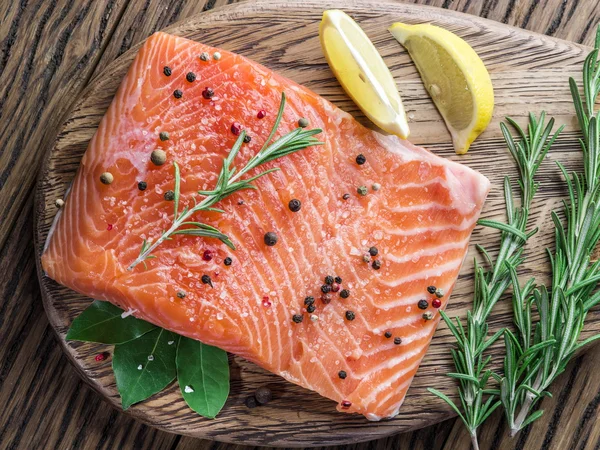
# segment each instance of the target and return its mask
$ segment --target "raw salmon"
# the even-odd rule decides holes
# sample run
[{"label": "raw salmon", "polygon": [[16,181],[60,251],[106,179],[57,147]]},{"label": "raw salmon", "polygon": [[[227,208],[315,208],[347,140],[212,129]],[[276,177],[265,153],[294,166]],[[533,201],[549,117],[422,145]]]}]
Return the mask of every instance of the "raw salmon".
[{"label": "raw salmon", "polygon": [[[149,322],[242,356],[290,381],[336,401],[339,411],[361,413],[372,421],[396,415],[440,319],[429,286],[443,290],[442,308],[446,305],[467,250],[470,235],[489,190],[489,181],[477,172],[392,136],[384,136],[364,127],[347,114],[309,90],[244,57],[159,32],[148,39],[139,52],[89,145],[41,260],[47,276],[89,297],[107,300]],[[190,204],[197,191],[213,189],[224,158],[237,138],[230,128],[235,121],[252,137],[235,160],[239,167],[262,146],[273,124],[283,91],[288,100],[277,136],[295,129],[299,118],[308,118],[311,128],[321,128],[324,145],[311,147],[263,166],[282,168],[254,182],[258,189],[237,192],[217,205],[226,213],[203,213],[196,219],[220,228],[237,246],[235,252],[216,239],[177,235],[154,250],[155,259],[126,270],[139,254],[143,239],[155,240],[173,221],[173,203],[164,200],[164,193],[174,187],[173,161],[181,167],[181,204]],[[330,302],[320,300],[327,275],[335,278]],[[166,152],[167,164],[153,165],[149,154],[158,147]],[[278,243],[267,247],[264,237],[267,232],[277,233]],[[108,170],[114,177],[112,184],[102,184],[99,177]],[[305,297],[314,297],[315,312],[306,313]],[[293,199],[301,200],[301,209],[293,213],[288,204]],[[211,99],[201,95],[207,87],[215,92]],[[201,283],[203,274],[211,277],[212,284]],[[427,300],[426,310],[418,308],[418,300]],[[168,132],[169,140],[160,140],[160,132]],[[357,155],[364,155],[365,163],[357,164]],[[293,315],[302,315],[302,322],[295,323]],[[138,188],[140,180],[147,184],[145,191]],[[366,187],[366,195],[358,194],[359,187]]]}]

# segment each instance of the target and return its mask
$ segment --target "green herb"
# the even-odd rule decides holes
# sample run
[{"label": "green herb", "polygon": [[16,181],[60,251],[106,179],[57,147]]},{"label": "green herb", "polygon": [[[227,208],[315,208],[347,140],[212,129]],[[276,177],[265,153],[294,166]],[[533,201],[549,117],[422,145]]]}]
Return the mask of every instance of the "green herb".
[{"label": "green herb", "polygon": [[175,379],[176,373],[176,356],[178,335],[160,328],[156,329],[131,341],[115,346],[112,364],[118,390],[122,400],[122,409],[128,409],[131,405],[146,399],[152,395],[161,391]]},{"label": "green herb", "polygon": [[197,413],[208,418],[214,418],[224,405],[229,393],[229,367],[227,355],[225,351],[173,333],[131,316],[122,318],[123,311],[109,302],[96,301],[74,320],[67,334],[67,339],[116,345],[113,356],[113,369],[124,409],[144,400],[168,386],[177,377],[185,402]]},{"label": "green herb", "polygon": [[487,366],[492,356],[484,356],[484,352],[502,335],[503,329],[489,337],[487,320],[494,306],[511,284],[517,267],[523,262],[523,248],[527,241],[537,230],[528,231],[528,220],[531,203],[538,187],[534,177],[550,147],[562,129],[551,135],[554,124],[553,118],[545,125],[545,115],[543,112],[538,120],[530,114],[527,134],[512,119],[507,118],[508,123],[515,128],[520,138],[518,142],[514,140],[505,124],[501,124],[501,129],[508,148],[516,163],[520,174],[519,186],[521,205],[516,207],[509,178],[504,179],[504,191],[507,219],[506,223],[488,220],[480,220],[479,224],[501,230],[500,246],[495,261],[485,248],[478,246],[488,266],[486,270],[475,262],[475,283],[472,311],[467,311],[466,326],[457,317],[454,323],[442,310],[440,313],[456,340],[457,349],[451,349],[456,372],[447,375],[459,381],[460,406],[440,391],[431,388],[428,390],[446,401],[459,416],[469,431],[474,448],[478,450],[477,429],[500,404],[498,398],[499,390],[486,387],[490,378],[500,379]]},{"label": "green herb", "polygon": [[208,418],[214,418],[222,408],[226,401],[229,394],[229,369],[227,353],[221,349],[181,336],[177,352],[177,373],[178,381],[183,398],[190,407],[199,414]]},{"label": "green herb", "polygon": [[186,207],[179,212],[180,194],[180,169],[175,161],[174,166],[175,183],[174,192],[174,214],[172,226],[166,231],[153,243],[144,240],[138,258],[128,267],[129,271],[144,261],[153,257],[151,253],[164,241],[176,235],[189,235],[219,239],[229,247],[235,249],[234,245],[228,237],[216,228],[206,224],[189,220],[193,215],[202,211],[208,211],[225,212],[213,206],[235,192],[246,189],[256,189],[252,182],[263,176],[280,169],[276,168],[270,169],[248,178],[242,178],[254,169],[266,163],[304,149],[311,146],[324,144],[313,137],[323,130],[318,129],[306,130],[299,127],[271,143],[281,121],[285,105],[285,96],[283,92],[279,110],[272,129],[261,150],[249,160],[241,170],[237,171],[236,167],[232,167],[233,162],[241,147],[245,136],[245,130],[241,132],[229,154],[224,160],[215,188],[209,191],[198,191],[200,195],[205,197],[199,202],[193,197],[194,206],[190,208]]},{"label": "green herb", "polygon": [[134,317],[130,315],[124,318],[122,317],[123,311],[117,307],[107,302],[96,300],[74,320],[69,329],[66,338],[68,340],[103,343],[104,344],[119,344],[127,342],[137,338],[155,329],[154,325]]},{"label": "green herb", "polygon": [[[600,66],[598,59],[600,44],[600,27],[598,27],[594,49],[585,60],[583,70],[583,96],[581,96],[573,77],[569,81],[577,117],[583,136],[580,142],[583,154],[584,173],[569,173],[559,162],[558,165],[566,180],[569,196],[564,203],[564,220],[554,211],[552,217],[555,227],[555,253],[549,251],[552,273],[552,283],[550,288],[543,286],[535,290],[531,279],[522,288],[515,282],[513,305],[516,334],[507,330],[505,334],[506,356],[504,362],[505,375],[501,384],[501,398],[513,437],[519,431],[542,415],[543,411],[535,410],[539,400],[549,394],[548,387],[564,369],[577,350],[600,337],[596,335],[582,341],[579,339],[588,310],[600,302],[600,292],[594,292],[600,279],[600,262],[591,262],[590,257],[600,238],[600,127],[594,107],[600,88]],[[539,319],[534,321],[532,312],[535,304]]]}]

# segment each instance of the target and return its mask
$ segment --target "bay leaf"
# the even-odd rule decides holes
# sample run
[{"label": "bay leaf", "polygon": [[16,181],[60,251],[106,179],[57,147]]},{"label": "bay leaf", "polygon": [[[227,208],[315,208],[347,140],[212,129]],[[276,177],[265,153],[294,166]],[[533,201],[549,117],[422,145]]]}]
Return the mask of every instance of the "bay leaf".
[{"label": "bay leaf", "polygon": [[230,385],[229,380],[229,364],[226,352],[216,347],[210,346],[189,338],[181,336],[177,350],[177,376],[182,396],[190,408],[204,417],[213,418],[219,413],[226,401],[229,394]]},{"label": "bay leaf", "polygon": [[178,335],[161,328],[157,328],[133,340],[115,346],[112,365],[122,402],[122,406],[124,410],[134,404],[144,400],[168,386],[176,378],[176,360]]},{"label": "bay leaf", "polygon": [[134,317],[130,315],[122,319],[123,311],[109,302],[96,300],[92,304],[81,313],[72,323],[67,333],[66,340],[73,340],[109,344],[120,344],[135,339],[156,328],[154,325]]}]

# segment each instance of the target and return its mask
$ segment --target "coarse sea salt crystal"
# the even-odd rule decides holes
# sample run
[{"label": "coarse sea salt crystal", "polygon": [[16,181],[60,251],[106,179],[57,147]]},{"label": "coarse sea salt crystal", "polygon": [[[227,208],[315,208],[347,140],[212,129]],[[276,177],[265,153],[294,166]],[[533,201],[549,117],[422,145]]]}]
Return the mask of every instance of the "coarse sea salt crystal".
[{"label": "coarse sea salt crystal", "polygon": [[152,355],[148,355],[147,359],[149,360],[147,361],[152,361],[154,360],[154,356]]},{"label": "coarse sea salt crystal", "polygon": [[137,369],[140,370],[142,370],[143,367],[141,363],[140,365],[138,365]]},{"label": "coarse sea salt crystal", "polygon": [[131,308],[121,314],[121,318],[124,319],[136,312],[138,311],[135,309],[131,309]]},{"label": "coarse sea salt crystal", "polygon": [[173,345],[174,343],[174,341],[168,341],[168,345]]},{"label": "coarse sea salt crystal", "polygon": [[184,388],[184,392],[187,393],[193,393],[194,391],[194,390],[191,386],[187,385]]}]

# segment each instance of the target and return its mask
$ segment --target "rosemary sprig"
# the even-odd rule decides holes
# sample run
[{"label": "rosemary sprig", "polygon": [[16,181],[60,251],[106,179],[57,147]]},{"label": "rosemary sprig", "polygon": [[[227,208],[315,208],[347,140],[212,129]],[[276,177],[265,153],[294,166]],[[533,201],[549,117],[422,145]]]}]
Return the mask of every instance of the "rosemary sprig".
[{"label": "rosemary sprig", "polygon": [[[513,303],[516,334],[507,330],[505,335],[506,355],[504,366],[505,375],[501,383],[501,398],[513,436],[519,431],[542,415],[543,411],[535,410],[538,402],[544,396],[550,396],[547,388],[564,369],[577,350],[600,337],[596,335],[582,341],[579,339],[588,310],[600,302],[600,292],[594,292],[600,279],[600,261],[592,262],[589,257],[600,239],[600,127],[594,107],[600,88],[600,66],[598,59],[600,44],[600,26],[596,34],[595,48],[586,58],[583,68],[583,98],[572,77],[569,82],[576,113],[583,137],[580,141],[583,154],[584,173],[569,173],[559,162],[558,165],[566,180],[569,195],[564,204],[564,220],[553,211],[552,216],[555,227],[555,252],[549,251],[552,273],[552,283],[550,289],[543,286],[535,290],[531,280],[522,287],[515,283]],[[534,324],[531,313],[535,304],[539,318]]]},{"label": "rosemary sprig", "polygon": [[190,235],[218,239],[232,249],[236,249],[229,237],[216,228],[200,222],[190,220],[194,214],[203,211],[225,212],[213,206],[235,192],[246,189],[256,189],[252,182],[265,175],[280,169],[272,168],[248,178],[242,178],[254,169],[266,163],[304,149],[311,146],[324,144],[312,136],[321,133],[321,129],[306,130],[302,128],[297,128],[271,143],[282,119],[286,97],[282,92],[281,103],[271,132],[260,151],[251,158],[239,172],[232,164],[242,145],[245,135],[245,131],[241,132],[227,157],[225,158],[214,189],[207,191],[197,191],[204,198],[199,202],[193,197],[194,207],[185,207],[179,212],[180,196],[180,172],[178,164],[174,161],[174,213],[172,225],[155,242],[143,241],[139,256],[129,265],[128,270],[132,270],[135,266],[155,257],[151,254],[160,244],[176,235]]},{"label": "rosemary sprig", "polygon": [[485,357],[484,353],[502,334],[504,330],[500,330],[489,337],[487,320],[494,306],[513,281],[515,269],[523,262],[522,252],[527,240],[536,233],[537,229],[527,231],[530,206],[539,184],[534,181],[534,177],[548,151],[561,130],[551,135],[555,120],[551,119],[545,125],[545,115],[543,112],[539,119],[530,114],[527,134],[513,119],[507,118],[507,122],[515,128],[520,138],[519,142],[515,141],[505,124],[501,123],[501,129],[508,148],[516,163],[520,174],[519,185],[521,205],[517,208],[514,203],[514,197],[508,176],[504,180],[504,191],[507,219],[506,223],[488,220],[479,220],[479,224],[501,230],[500,247],[495,261],[485,248],[478,246],[488,265],[486,270],[475,262],[475,283],[472,311],[467,311],[466,328],[458,317],[453,322],[444,312],[440,312],[443,318],[456,340],[456,349],[451,350],[456,372],[447,375],[459,381],[460,407],[444,394],[432,388],[428,390],[440,397],[450,405],[459,416],[469,431],[474,449],[478,449],[477,429],[500,404],[498,398],[500,391],[496,389],[489,389],[487,385],[490,378],[499,379],[487,366],[492,356]]}]

